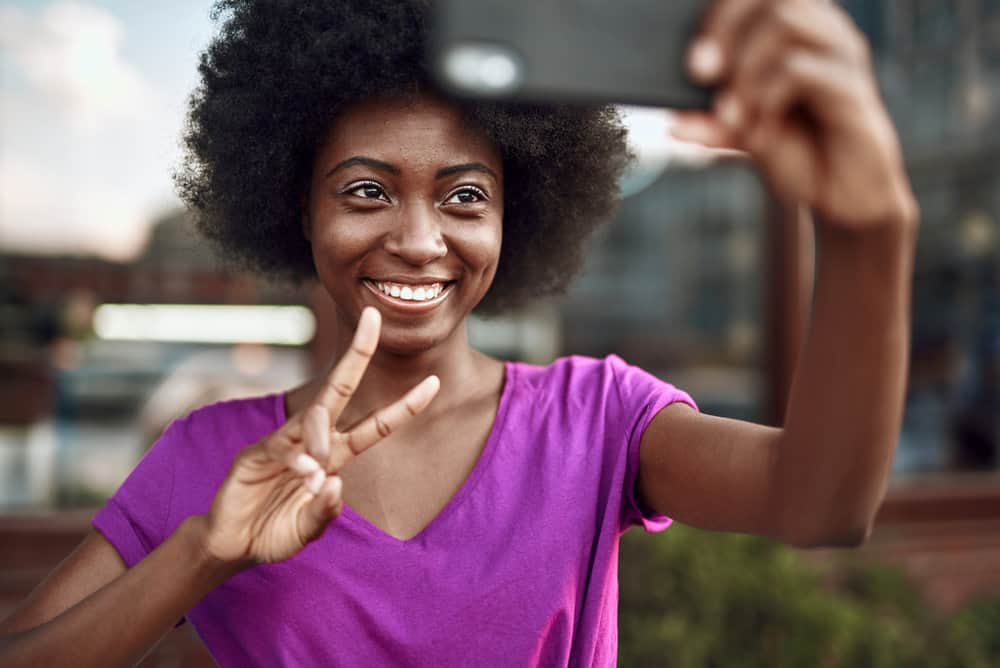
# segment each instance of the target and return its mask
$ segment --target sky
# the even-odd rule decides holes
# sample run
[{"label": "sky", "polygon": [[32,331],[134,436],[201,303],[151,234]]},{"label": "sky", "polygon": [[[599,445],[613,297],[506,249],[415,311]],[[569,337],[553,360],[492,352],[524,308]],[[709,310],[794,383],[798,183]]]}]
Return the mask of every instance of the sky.
[{"label": "sky", "polygon": [[179,203],[172,191],[171,173],[180,158],[179,139],[188,94],[195,87],[197,59],[213,31],[209,1],[138,2],[121,0],[102,2],[0,2],[0,246],[5,250],[57,252],[125,259],[140,251],[152,219]]},{"label": "sky", "polygon": [[[94,255],[126,261],[142,251],[152,220],[181,204],[173,192],[171,176],[180,159],[179,140],[188,97],[197,83],[197,60],[215,30],[209,15],[212,0],[174,0],[163,2],[50,0],[46,1],[0,1],[0,251]],[[631,110],[627,114],[633,141],[643,165],[623,185],[632,193],[651,182],[680,147],[668,140],[663,111]]]}]

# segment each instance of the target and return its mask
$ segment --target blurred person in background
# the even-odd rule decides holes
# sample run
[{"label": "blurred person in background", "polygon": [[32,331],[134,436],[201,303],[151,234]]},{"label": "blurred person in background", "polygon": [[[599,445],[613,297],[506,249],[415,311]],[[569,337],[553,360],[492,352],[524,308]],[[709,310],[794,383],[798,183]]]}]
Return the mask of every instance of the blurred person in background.
[{"label": "blurred person in background", "polygon": [[712,111],[679,114],[675,137],[748,153],[775,192],[815,212],[820,264],[810,329],[795,376],[783,429],[702,415],[685,393],[618,358],[565,357],[544,368],[489,358],[468,346],[465,321],[475,307],[493,313],[566,288],[589,232],[610,216],[627,156],[622,126],[611,108],[453,101],[430,84],[423,55],[427,2],[404,0],[331,3],[227,0],[216,5],[227,21],[203,58],[187,131],[188,165],[178,179],[181,194],[199,214],[201,230],[229,256],[267,276],[317,277],[336,304],[339,340],[330,372],[284,394],[212,404],[173,422],[94,520],[94,531],[4,623],[0,652],[3,665],[127,665],[140,659],[181,617],[190,621],[221,665],[613,665],[617,655],[617,540],[633,524],[660,531],[674,519],[708,529],[762,534],[798,546],[855,545],[864,540],[883,494],[901,419],[908,337],[909,284],[918,216],[893,128],[880,101],[864,39],[839,7],[809,0],[721,0],[713,4],[689,52],[692,76],[721,87]]}]

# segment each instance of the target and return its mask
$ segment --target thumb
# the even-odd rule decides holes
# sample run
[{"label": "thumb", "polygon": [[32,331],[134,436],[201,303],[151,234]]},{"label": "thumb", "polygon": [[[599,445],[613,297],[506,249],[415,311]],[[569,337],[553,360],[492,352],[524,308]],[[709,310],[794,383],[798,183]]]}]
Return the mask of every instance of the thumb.
[{"label": "thumb", "polygon": [[297,519],[299,535],[307,542],[314,540],[321,535],[330,521],[339,516],[343,506],[341,495],[342,487],[342,482],[339,476],[334,475],[326,478],[313,498],[300,508]]}]

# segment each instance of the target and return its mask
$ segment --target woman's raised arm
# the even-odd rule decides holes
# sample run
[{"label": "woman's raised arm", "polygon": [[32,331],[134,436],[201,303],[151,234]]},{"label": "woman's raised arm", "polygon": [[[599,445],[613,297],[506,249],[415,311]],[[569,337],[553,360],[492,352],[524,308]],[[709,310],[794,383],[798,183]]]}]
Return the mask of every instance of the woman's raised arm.
[{"label": "woman's raised arm", "polygon": [[697,526],[769,535],[800,546],[857,544],[864,539],[883,496],[902,417],[909,335],[910,286],[918,213],[903,166],[898,139],[878,94],[866,42],[844,11],[832,3],[810,0],[722,0],[714,5],[691,52],[692,73],[702,80],[719,84],[721,92],[713,112],[681,114],[673,133],[681,138],[748,152],[773,191],[785,200],[801,202],[815,211],[818,265],[811,324],[794,374],[784,427],[778,429],[696,414],[680,405],[666,408],[653,420],[642,440],[638,488],[642,498],[658,511]]}]

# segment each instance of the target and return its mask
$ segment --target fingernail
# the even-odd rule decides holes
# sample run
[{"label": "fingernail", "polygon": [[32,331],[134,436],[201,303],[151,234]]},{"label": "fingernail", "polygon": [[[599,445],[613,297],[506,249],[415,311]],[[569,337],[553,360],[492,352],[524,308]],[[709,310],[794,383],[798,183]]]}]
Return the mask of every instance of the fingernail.
[{"label": "fingernail", "polygon": [[317,495],[321,492],[325,477],[325,473],[321,470],[317,470],[308,476],[305,480],[305,484],[307,488],[312,494]]},{"label": "fingernail", "polygon": [[682,122],[678,122],[670,127],[670,132],[672,137],[679,141],[687,143],[703,143],[709,140],[710,134],[706,125],[698,121],[689,120]]},{"label": "fingernail", "polygon": [[687,129],[687,125],[684,123],[674,121],[668,128],[668,135],[674,139],[681,141],[686,141],[688,137]]},{"label": "fingernail", "polygon": [[300,473],[311,473],[315,472],[321,468],[316,460],[304,453],[299,453],[294,460],[294,466]]},{"label": "fingernail", "polygon": [[342,489],[342,480],[339,476],[333,475],[330,479],[329,483],[333,497],[339,497]]},{"label": "fingernail", "polygon": [[702,37],[696,41],[689,51],[689,66],[692,76],[703,82],[709,82],[719,75],[722,67],[722,53],[716,42]]}]

